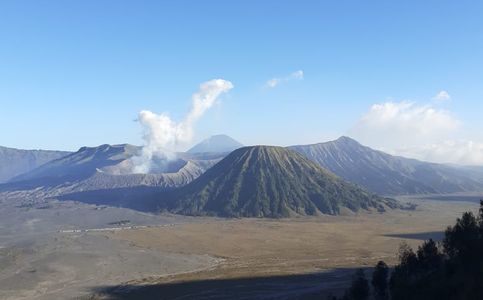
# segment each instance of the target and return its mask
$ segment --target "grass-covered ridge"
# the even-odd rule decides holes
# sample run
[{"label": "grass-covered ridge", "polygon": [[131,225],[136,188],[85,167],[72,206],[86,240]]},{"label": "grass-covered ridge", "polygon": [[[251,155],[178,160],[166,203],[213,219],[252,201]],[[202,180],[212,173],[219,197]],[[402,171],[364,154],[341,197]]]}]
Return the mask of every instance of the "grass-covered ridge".
[{"label": "grass-covered ridge", "polygon": [[382,211],[388,206],[393,208],[398,204],[393,200],[379,197],[341,179],[296,152],[281,147],[267,146],[255,146],[237,149],[193,182],[175,192],[169,205],[170,210],[176,213],[192,215],[215,215],[229,217],[287,217],[294,214],[305,215],[329,214],[334,215],[339,214],[342,206],[354,211],[373,208]]}]

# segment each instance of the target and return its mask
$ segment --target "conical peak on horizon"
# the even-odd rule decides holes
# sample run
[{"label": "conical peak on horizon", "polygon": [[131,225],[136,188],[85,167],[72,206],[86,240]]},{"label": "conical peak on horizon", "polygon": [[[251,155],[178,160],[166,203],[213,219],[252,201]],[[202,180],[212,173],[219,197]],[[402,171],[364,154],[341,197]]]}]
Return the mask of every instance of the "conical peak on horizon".
[{"label": "conical peak on horizon", "polygon": [[139,112],[138,120],[143,128],[143,137],[144,144],[140,154],[132,158],[133,173],[149,173],[152,168],[163,170],[163,164],[168,164],[169,161],[176,160],[176,152],[180,146],[184,145],[192,141],[194,133],[194,128],[197,122],[207,110],[211,108],[219,97],[233,88],[234,86],[231,82],[223,79],[214,79],[203,83],[199,87],[199,91],[192,95],[192,100],[191,107],[188,112],[181,121],[177,122],[171,119],[167,113],[157,114],[147,110]]},{"label": "conical peak on horizon", "polygon": [[241,143],[229,136],[224,134],[216,134],[218,135],[213,135],[208,138],[203,140],[192,147],[185,152],[190,153],[199,153],[220,152],[230,152],[238,148],[243,147]]},{"label": "conical peak on horizon", "polygon": [[374,208],[382,211],[388,206],[393,206],[395,202],[374,195],[354,185],[347,182],[318,165],[304,156],[287,148],[278,146],[258,146],[243,147],[235,150],[191,183],[175,192],[175,199],[168,208],[177,213],[192,215],[216,215],[224,217],[287,217],[293,215],[339,214],[342,207],[355,211],[362,209]]}]

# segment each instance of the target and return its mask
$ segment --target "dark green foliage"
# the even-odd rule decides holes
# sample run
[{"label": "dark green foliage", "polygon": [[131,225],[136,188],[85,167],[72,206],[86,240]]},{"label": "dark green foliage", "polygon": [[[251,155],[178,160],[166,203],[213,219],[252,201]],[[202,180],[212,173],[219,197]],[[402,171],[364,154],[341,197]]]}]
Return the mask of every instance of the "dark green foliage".
[{"label": "dark green foliage", "polygon": [[399,205],[393,200],[379,197],[346,182],[295,152],[281,147],[263,146],[238,148],[193,182],[175,192],[168,207],[172,212],[193,215],[215,215],[227,217],[287,217],[293,214],[304,215],[329,214],[338,215],[342,206],[354,211],[372,208],[382,211],[387,207],[395,207]]},{"label": "dark green foliage", "polygon": [[433,288],[434,279],[440,275],[436,274],[441,270],[442,264],[442,255],[433,240],[425,241],[415,254],[407,245],[402,245],[399,252],[400,264],[396,266],[391,278],[390,285],[391,295],[393,300],[402,299],[421,299],[414,296],[416,290],[420,297],[430,297]]},{"label": "dark green foliage", "polygon": [[359,269],[353,274],[351,285],[349,289],[345,291],[344,295],[340,299],[333,295],[329,295],[327,299],[330,300],[365,300],[369,299],[370,291],[368,280],[366,279],[364,269]]},{"label": "dark green foliage", "polygon": [[447,228],[443,243],[445,251],[451,258],[458,258],[458,257],[464,261],[470,260],[475,254],[474,252],[479,250],[478,243],[481,230],[474,215],[470,212],[465,212],[460,220],[459,218],[455,226]]},{"label": "dark green foliage", "polygon": [[[424,242],[415,253],[411,248],[404,244],[399,248],[399,264],[395,266],[389,282],[390,300],[483,300],[483,201],[480,201],[480,209],[479,214],[476,218],[472,213],[465,213],[459,218],[454,226],[450,226],[446,231],[441,251],[437,244],[432,240]],[[379,262],[373,273],[374,299],[388,299],[379,297],[381,288],[386,282],[382,273],[384,269],[383,263]],[[352,286],[347,292],[345,297],[351,296]]]},{"label": "dark green foliage", "polygon": [[483,299],[483,242],[483,202],[480,202],[480,213],[478,217],[469,212],[463,214],[461,218],[458,218],[456,224],[446,230],[443,245],[443,251],[441,252],[434,241],[429,240],[419,247],[415,258],[409,253],[396,267],[391,279],[391,295],[393,300],[404,299],[432,299],[436,300],[455,299]]},{"label": "dark green foliage", "polygon": [[327,298],[327,300],[337,300],[337,297],[332,294],[329,294]]},{"label": "dark green foliage", "polygon": [[443,256],[440,252],[435,242],[431,239],[423,243],[423,245],[419,246],[417,253],[418,262],[419,266],[423,272],[430,272],[433,270],[440,269],[443,258]]},{"label": "dark green foliage", "polygon": [[378,300],[384,300],[388,299],[388,284],[389,268],[385,262],[379,261],[376,266],[373,273],[372,278],[372,284],[374,292],[374,298]]},{"label": "dark green foliage", "polygon": [[349,299],[354,300],[365,300],[369,298],[369,285],[368,281],[365,276],[364,270],[362,269],[358,269],[354,275],[351,286],[349,290]]}]

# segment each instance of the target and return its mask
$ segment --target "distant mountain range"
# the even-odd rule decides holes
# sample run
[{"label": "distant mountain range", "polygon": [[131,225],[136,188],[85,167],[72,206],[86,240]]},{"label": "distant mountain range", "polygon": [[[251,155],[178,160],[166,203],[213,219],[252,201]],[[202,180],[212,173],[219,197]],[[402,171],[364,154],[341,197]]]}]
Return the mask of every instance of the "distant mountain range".
[{"label": "distant mountain range", "polygon": [[467,168],[424,162],[413,159],[394,156],[367,147],[348,137],[342,137],[336,140],[320,144],[292,146],[288,148],[300,153],[330,171],[346,180],[357,184],[375,193],[387,195],[411,194],[444,193],[483,191],[483,177],[477,168]]},{"label": "distant mountain range", "polygon": [[230,137],[226,135],[215,135],[197,144],[187,151],[187,153],[224,153],[222,152],[228,153],[239,148],[243,147],[243,145],[237,141]]},{"label": "distant mountain range", "polygon": [[1,147],[0,145],[0,183],[6,182],[14,177],[24,173],[26,173],[50,161],[60,158],[69,154],[71,152],[60,151],[38,150],[22,150],[13,148]]},{"label": "distant mountain range", "polygon": [[377,196],[343,180],[299,154],[286,148],[269,146],[256,146],[238,149],[234,151],[194,181],[187,185],[173,192],[168,207],[172,212],[191,215],[216,215],[226,217],[287,217],[293,215],[339,214],[342,208],[354,211],[361,209],[376,209],[383,212],[387,206],[396,207],[396,201]]},{"label": "distant mountain range", "polygon": [[184,185],[196,178],[221,159],[225,154],[195,154],[179,153],[176,159],[170,162],[167,173],[153,174],[131,174],[132,162],[131,158],[139,153],[142,148],[128,144],[112,145],[106,145],[95,147],[82,147],[78,151],[47,163],[27,173],[12,178],[9,183],[0,186],[0,190],[35,190],[41,197],[51,197],[79,192],[139,187],[146,186],[168,189]]},{"label": "distant mountain range", "polygon": [[55,181],[73,181],[87,178],[98,171],[111,170],[114,172],[122,170],[128,159],[140,151],[140,148],[129,144],[115,145],[109,145],[105,144],[97,147],[81,147],[78,151],[65,156],[56,160],[54,160],[27,173],[15,177],[10,181],[27,181],[40,178],[49,179]]},{"label": "distant mountain range", "polygon": [[[9,178],[9,186],[18,189],[30,189],[40,187],[45,187],[55,190],[55,194],[62,190],[60,194],[82,190],[109,189],[139,186],[153,186],[163,188],[171,188],[184,185],[196,178],[226,155],[232,150],[243,146],[233,139],[225,135],[217,135],[209,138],[196,145],[187,152],[176,153],[176,159],[170,161],[164,173],[148,174],[132,174],[133,164],[132,157],[138,155],[143,148],[127,144],[115,145],[103,145],[96,147],[83,147],[73,153],[65,152],[42,165],[30,169],[26,172],[20,172]],[[21,164],[21,161],[13,159],[11,164]]]},{"label": "distant mountain range", "polygon": [[[0,185],[0,193],[9,193],[17,197],[27,197],[42,198],[90,192],[89,197],[96,191],[101,191],[104,198],[110,191],[117,190],[121,196],[139,187],[160,190],[169,190],[185,186],[210,169],[210,180],[205,179],[195,188],[183,189],[183,201],[172,210],[190,214],[207,213],[222,215],[230,215],[229,206],[221,210],[214,210],[199,203],[194,203],[187,200],[190,194],[200,201],[204,196],[209,203],[219,202],[217,194],[197,194],[197,190],[216,181],[220,186],[220,195],[229,195],[229,201],[236,201],[232,194],[234,187],[229,183],[242,181],[248,184],[250,174],[265,184],[268,177],[272,178],[275,174],[287,177],[283,164],[301,178],[302,182],[297,179],[283,178],[273,186],[265,186],[259,191],[247,203],[257,203],[263,206],[265,195],[276,194],[276,190],[281,190],[283,197],[289,195],[288,187],[296,193],[297,203],[286,203],[277,208],[253,208],[248,204],[244,209],[233,211],[232,215],[284,215],[288,213],[309,214],[314,207],[307,198],[307,190],[315,191],[320,189],[302,173],[313,174],[313,166],[308,166],[297,158],[298,164],[290,164],[295,158],[276,147],[242,148],[246,151],[251,148],[250,156],[256,155],[257,159],[244,161],[243,168],[234,162],[217,165],[211,172],[212,167],[228,154],[226,150],[230,147],[238,149],[231,153],[240,155],[241,144],[226,136],[219,135],[202,142],[186,152],[176,153],[176,160],[171,160],[165,173],[149,174],[132,174],[133,163],[131,158],[140,152],[141,147],[126,144],[118,145],[103,145],[96,147],[84,147],[73,153],[57,151],[23,150],[0,148],[0,165],[5,183]],[[384,195],[419,194],[465,192],[483,191],[483,167],[462,167],[430,163],[394,156],[366,147],[347,137],[342,137],[337,140],[318,144],[286,147],[296,152],[326,170],[373,193]],[[316,205],[316,212],[325,213],[336,213],[336,207],[351,207],[346,203],[339,203],[335,206],[325,207]],[[280,194],[276,195],[274,202],[280,201]],[[233,172],[239,172],[240,178],[234,177]],[[304,172],[296,171],[304,166]],[[198,212],[192,207],[201,207]],[[236,202],[237,206],[246,204]],[[245,173],[249,168],[251,173]]]}]

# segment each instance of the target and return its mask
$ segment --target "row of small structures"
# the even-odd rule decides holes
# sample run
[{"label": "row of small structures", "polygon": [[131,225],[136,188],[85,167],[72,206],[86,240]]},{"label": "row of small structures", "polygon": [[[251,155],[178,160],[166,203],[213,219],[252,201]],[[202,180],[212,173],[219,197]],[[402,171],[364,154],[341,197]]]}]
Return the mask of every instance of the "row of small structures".
[{"label": "row of small structures", "polygon": [[176,225],[174,224],[165,224],[161,225],[145,225],[133,226],[113,227],[100,228],[84,229],[70,229],[60,230],[57,232],[64,233],[76,233],[95,232],[116,231],[124,230],[137,229],[151,228],[168,227],[172,227]]}]

